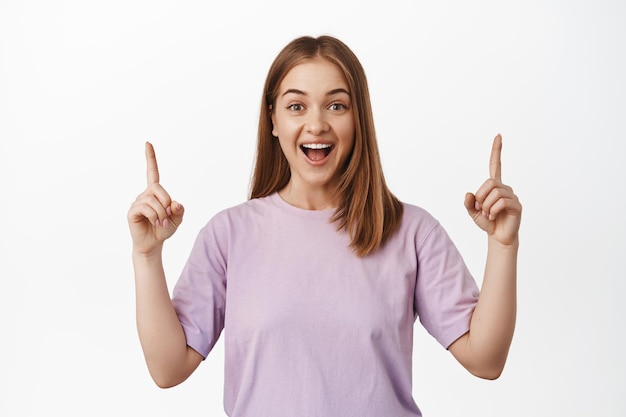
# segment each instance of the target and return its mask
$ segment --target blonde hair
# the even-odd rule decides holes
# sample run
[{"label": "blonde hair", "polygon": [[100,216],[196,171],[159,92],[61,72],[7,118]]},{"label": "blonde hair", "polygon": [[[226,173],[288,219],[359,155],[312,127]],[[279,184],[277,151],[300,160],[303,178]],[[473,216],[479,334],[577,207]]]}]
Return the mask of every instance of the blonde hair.
[{"label": "blonde hair", "polygon": [[355,54],[342,41],[330,36],[311,37],[305,36],[293,40],[278,54],[270,68],[265,83],[259,121],[256,160],[250,190],[250,199],[268,196],[284,188],[289,181],[291,175],[288,163],[280,147],[279,142],[272,134],[271,110],[274,106],[280,83],[290,70],[304,61],[319,57],[327,60],[340,68],[349,86],[355,123],[355,138],[354,147],[341,176],[338,190],[340,198],[340,203],[331,220],[338,223],[338,230],[347,230],[351,238],[351,246],[358,256],[366,256],[380,248],[399,226],[402,216],[403,206],[387,187],[384,177],[378,149],[367,82],[364,70]]}]

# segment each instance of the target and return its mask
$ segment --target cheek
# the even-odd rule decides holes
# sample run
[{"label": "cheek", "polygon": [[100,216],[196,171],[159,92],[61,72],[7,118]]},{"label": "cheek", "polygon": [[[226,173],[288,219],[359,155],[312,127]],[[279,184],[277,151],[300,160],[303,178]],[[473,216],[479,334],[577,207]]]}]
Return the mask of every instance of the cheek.
[{"label": "cheek", "polygon": [[275,117],[273,120],[273,127],[272,134],[277,137],[284,137],[287,139],[292,139],[298,135],[300,131],[300,125],[298,122],[288,118]]},{"label": "cheek", "polygon": [[297,157],[298,149],[294,145],[294,141],[289,138],[285,133],[285,132],[281,130],[281,136],[275,139],[279,144],[281,152],[290,165]]},{"label": "cheek", "polygon": [[348,123],[343,126],[341,126],[338,132],[340,139],[345,147],[351,150],[353,148],[355,140],[355,135],[356,133],[354,125],[352,123]]}]

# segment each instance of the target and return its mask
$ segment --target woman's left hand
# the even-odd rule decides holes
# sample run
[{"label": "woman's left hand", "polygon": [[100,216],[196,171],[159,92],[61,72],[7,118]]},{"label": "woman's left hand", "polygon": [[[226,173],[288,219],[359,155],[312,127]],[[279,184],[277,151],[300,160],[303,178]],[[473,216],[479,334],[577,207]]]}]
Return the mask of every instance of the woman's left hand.
[{"label": "woman's left hand", "polygon": [[489,236],[503,245],[514,245],[518,243],[518,233],[521,221],[522,206],[512,188],[502,183],[501,178],[501,161],[502,139],[500,133],[494,138],[489,165],[490,178],[484,182],[475,194],[467,193],[464,204],[469,214],[480,228],[487,232]]}]

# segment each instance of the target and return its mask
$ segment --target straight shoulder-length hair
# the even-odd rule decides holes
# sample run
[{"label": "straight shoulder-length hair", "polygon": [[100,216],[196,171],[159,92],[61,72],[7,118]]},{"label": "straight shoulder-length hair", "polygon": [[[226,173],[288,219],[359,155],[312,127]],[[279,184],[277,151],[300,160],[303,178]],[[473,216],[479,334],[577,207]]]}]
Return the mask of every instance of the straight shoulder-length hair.
[{"label": "straight shoulder-length hair", "polygon": [[320,57],[336,65],[341,69],[350,90],[355,128],[355,140],[353,150],[343,169],[338,188],[339,204],[330,221],[337,222],[338,230],[346,230],[351,238],[351,246],[357,255],[363,257],[377,250],[398,228],[402,218],[403,206],[387,187],[384,177],[376,137],[367,81],[364,70],[355,54],[342,41],[330,36],[311,37],[305,36],[293,40],[282,49],[270,67],[265,83],[260,112],[256,157],[250,189],[250,199],[268,196],[284,188],[290,180],[290,168],[278,141],[272,134],[271,112],[274,107],[280,84],[290,70],[305,61]]}]

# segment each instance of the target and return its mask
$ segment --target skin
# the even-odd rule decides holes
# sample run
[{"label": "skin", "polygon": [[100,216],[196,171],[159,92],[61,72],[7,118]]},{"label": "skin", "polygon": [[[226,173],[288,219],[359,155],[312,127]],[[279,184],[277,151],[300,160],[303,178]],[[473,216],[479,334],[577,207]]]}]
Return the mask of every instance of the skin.
[{"label": "skin", "polygon": [[[289,72],[281,84],[276,106],[272,111],[273,131],[289,163],[292,175],[288,184],[280,193],[281,197],[292,205],[307,209],[323,209],[335,206],[337,178],[354,145],[354,124],[346,81],[338,68],[327,61],[314,59],[297,66]],[[516,274],[522,206],[511,188],[501,182],[501,160],[502,138],[498,134],[493,143],[489,165],[490,176],[476,191],[465,195],[465,207],[476,224],[487,233],[488,251],[481,293],[470,323],[470,330],[449,347],[450,352],[471,373],[482,378],[496,379],[503,370],[515,327],[516,309]],[[172,305],[162,263],[163,242],[173,235],[183,221],[184,207],[172,199],[159,182],[159,171],[153,146],[146,142],[147,187],[132,204],[127,215],[133,243],[132,259],[135,275],[137,328],[145,359],[152,378],[159,387],[166,388],[179,384],[189,377],[202,361],[202,356],[186,345],[185,335]],[[300,146],[306,143],[323,143],[333,145],[329,156],[319,163],[307,159]]]},{"label": "skin", "polygon": [[521,221],[522,206],[511,187],[503,184],[501,178],[501,161],[502,139],[498,134],[493,142],[489,166],[490,178],[485,181],[474,194],[468,192],[465,197],[465,207],[476,224],[488,234],[488,249],[483,282],[478,302],[471,319],[469,332],[454,342],[449,348],[454,357],[471,373],[484,379],[495,379],[499,377],[504,367],[513,335],[516,317],[516,286],[517,256],[519,244],[519,229]]},{"label": "skin", "polygon": [[154,149],[150,143],[146,143],[145,152],[147,167],[147,189],[135,199],[128,212],[128,220],[133,242],[133,250],[132,257],[135,274],[136,300],[136,314],[137,328],[145,359],[152,378],[159,387],[164,388],[176,385],[183,381],[195,370],[202,360],[202,356],[187,346],[184,332],[173,307],[169,294],[162,262],[162,250],[164,241],[173,235],[182,222],[184,209],[180,203],[173,201],[165,190],[159,183],[159,173]]},{"label": "skin", "polygon": [[[320,57],[304,62],[290,70],[280,84],[275,106],[272,110],[273,135],[279,140],[281,148],[290,166],[291,176],[289,183],[279,193],[284,200],[293,205],[304,209],[317,210],[336,206],[336,193],[337,183],[343,167],[353,149],[355,137],[355,126],[348,85],[339,67]],[[323,144],[332,146],[330,153],[323,161],[311,161],[300,146],[307,144]]]}]

